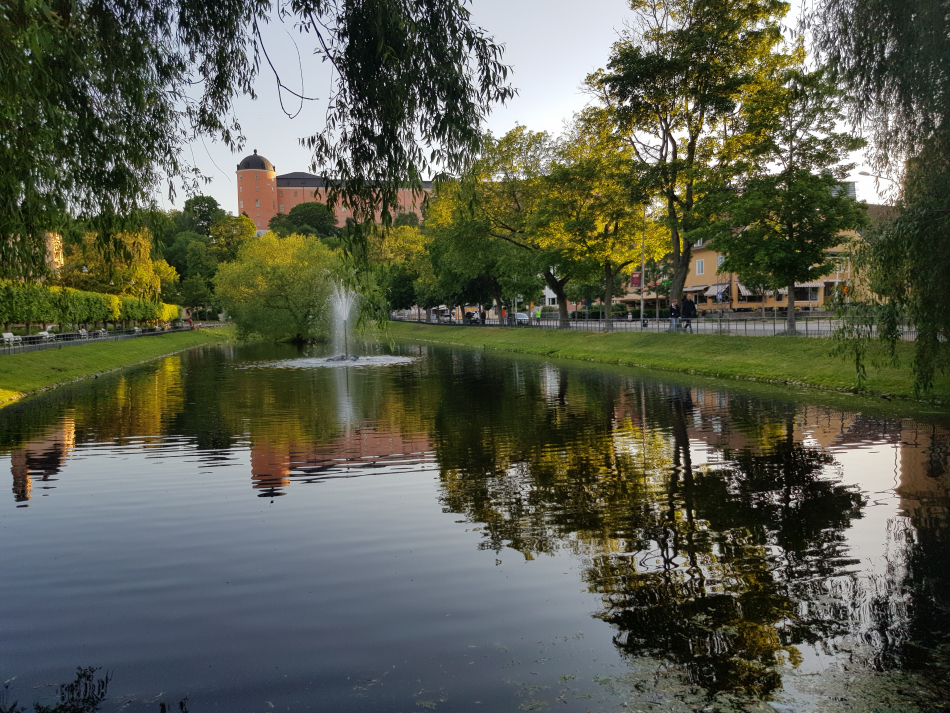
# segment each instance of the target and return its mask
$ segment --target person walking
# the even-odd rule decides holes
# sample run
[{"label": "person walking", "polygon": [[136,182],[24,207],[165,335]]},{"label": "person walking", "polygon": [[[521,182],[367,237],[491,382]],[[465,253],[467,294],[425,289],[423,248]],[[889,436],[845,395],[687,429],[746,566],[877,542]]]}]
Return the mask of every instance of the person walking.
[{"label": "person walking", "polygon": [[684,321],[684,328],[690,332],[692,332],[691,325],[691,320],[697,316],[697,310],[695,302],[691,298],[688,293],[684,298],[682,309],[682,314]]},{"label": "person walking", "polygon": [[679,320],[681,316],[681,311],[677,300],[673,299],[669,309],[670,327],[670,331],[674,332],[678,329]]}]

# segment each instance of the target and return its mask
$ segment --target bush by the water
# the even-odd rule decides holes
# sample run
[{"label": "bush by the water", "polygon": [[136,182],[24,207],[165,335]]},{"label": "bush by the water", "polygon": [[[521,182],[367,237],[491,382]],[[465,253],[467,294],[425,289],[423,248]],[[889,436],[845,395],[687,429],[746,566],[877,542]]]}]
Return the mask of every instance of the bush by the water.
[{"label": "bush by the water", "polygon": [[239,248],[236,260],[220,265],[215,280],[217,299],[238,328],[241,338],[257,335],[266,339],[304,341],[324,336],[327,330],[327,305],[335,274],[339,268],[339,253],[328,248],[319,238],[312,236],[292,235],[282,238],[270,232],[264,235],[244,241]]},{"label": "bush by the water", "polygon": [[0,324],[48,324],[77,325],[113,322],[132,322],[169,321],[178,318],[180,310],[179,306],[133,297],[98,293],[42,284],[3,280],[0,284]]}]

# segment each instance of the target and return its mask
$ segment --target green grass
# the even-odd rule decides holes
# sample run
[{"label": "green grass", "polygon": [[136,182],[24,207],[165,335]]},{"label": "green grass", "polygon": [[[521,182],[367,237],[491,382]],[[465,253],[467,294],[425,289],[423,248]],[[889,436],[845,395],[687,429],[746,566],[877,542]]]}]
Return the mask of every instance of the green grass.
[{"label": "green grass", "polygon": [[[607,334],[590,332],[483,327],[458,327],[392,322],[390,326],[393,337],[497,349],[506,351],[631,366],[715,377],[840,391],[854,390],[857,384],[853,362],[829,354],[832,344],[830,339],[615,332]],[[899,347],[900,366],[868,367],[864,395],[904,398],[913,398],[913,377],[910,366],[914,345],[902,343]],[[944,403],[950,393],[950,376],[944,375],[938,381],[930,398]]]},{"label": "green grass", "polygon": [[234,330],[230,326],[217,328],[173,333],[114,342],[100,342],[18,354],[0,356],[0,407],[27,395],[63,384],[154,359],[202,344],[215,343],[234,339]]}]

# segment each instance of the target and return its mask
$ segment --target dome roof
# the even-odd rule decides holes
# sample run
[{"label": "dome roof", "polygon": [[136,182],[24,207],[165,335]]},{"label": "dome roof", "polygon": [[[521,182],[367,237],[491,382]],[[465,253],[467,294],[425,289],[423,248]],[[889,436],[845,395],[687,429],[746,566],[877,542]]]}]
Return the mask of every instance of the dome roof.
[{"label": "dome roof", "polygon": [[275,171],[275,166],[265,157],[258,155],[256,148],[252,155],[245,157],[237,166],[237,171],[249,170]]}]

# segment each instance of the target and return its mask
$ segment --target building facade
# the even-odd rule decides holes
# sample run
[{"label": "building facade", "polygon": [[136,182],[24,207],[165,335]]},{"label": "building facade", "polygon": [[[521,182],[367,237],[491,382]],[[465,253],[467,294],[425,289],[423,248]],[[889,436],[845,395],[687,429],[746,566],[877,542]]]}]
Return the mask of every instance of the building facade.
[{"label": "building facade", "polygon": [[[307,202],[327,203],[327,184],[323,177],[304,172],[295,172],[278,175],[275,166],[255,149],[253,154],[246,157],[237,165],[238,214],[247,214],[255,224],[259,234],[267,231],[271,219],[279,214],[288,214],[294,206]],[[433,188],[431,182],[424,181],[422,195],[407,189],[399,190],[397,212],[413,212],[421,216],[423,201]],[[333,207],[338,227],[343,227],[353,212],[340,200]]]}]

